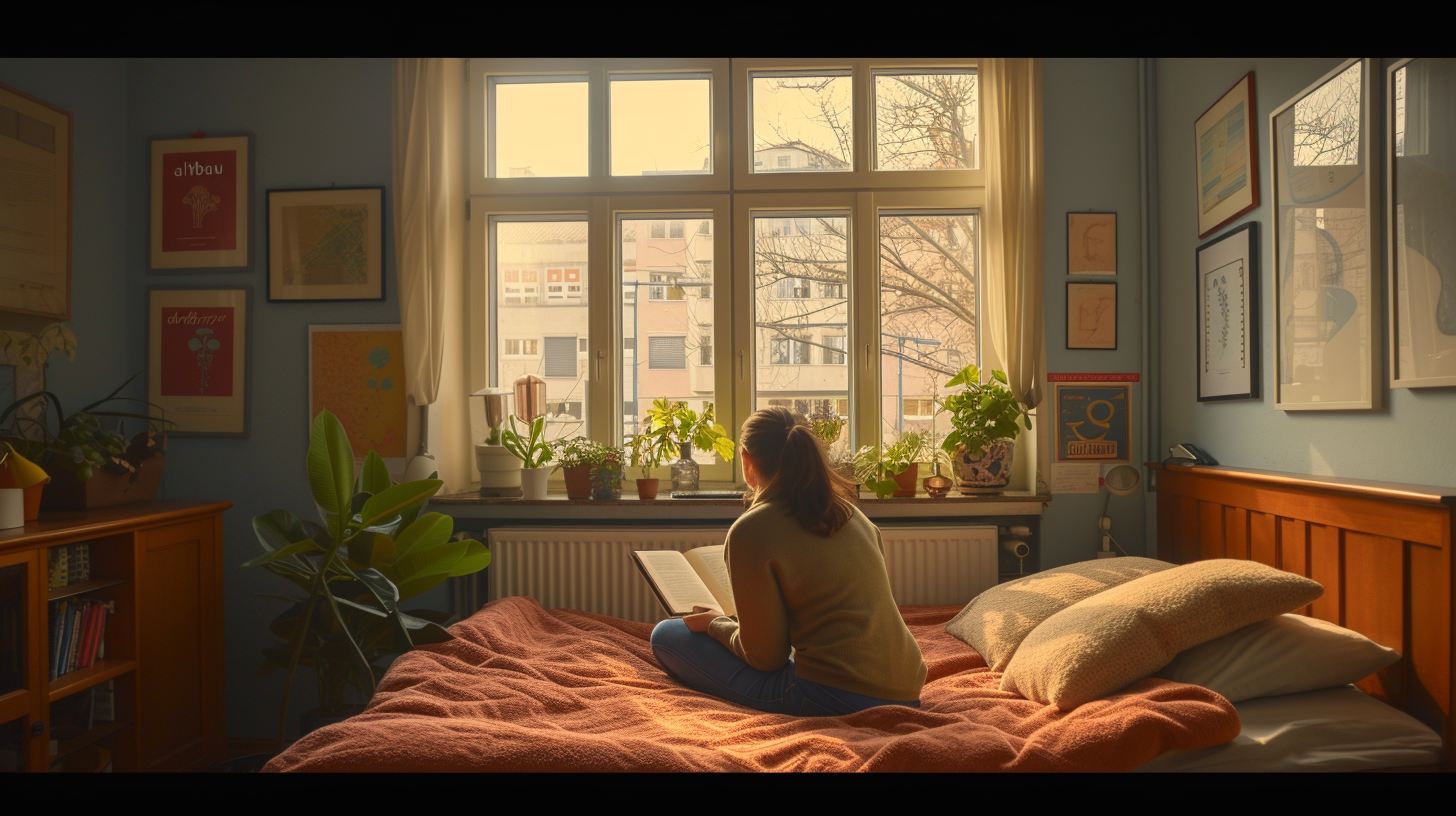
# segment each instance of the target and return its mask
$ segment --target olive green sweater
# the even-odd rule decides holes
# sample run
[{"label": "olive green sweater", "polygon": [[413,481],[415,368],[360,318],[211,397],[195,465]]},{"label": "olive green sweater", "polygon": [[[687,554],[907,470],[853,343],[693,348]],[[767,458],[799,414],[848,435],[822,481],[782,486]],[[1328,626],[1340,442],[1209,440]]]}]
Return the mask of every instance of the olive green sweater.
[{"label": "olive green sweater", "polygon": [[765,672],[784,666],[792,648],[798,677],[851,692],[897,701],[918,700],[927,670],[918,646],[902,619],[891,593],[879,529],[857,508],[844,528],[827,538],[805,531],[778,501],[753,504],[729,529],[724,555],[730,574],[739,622],[720,616],[710,625],[710,633],[749,665]]}]

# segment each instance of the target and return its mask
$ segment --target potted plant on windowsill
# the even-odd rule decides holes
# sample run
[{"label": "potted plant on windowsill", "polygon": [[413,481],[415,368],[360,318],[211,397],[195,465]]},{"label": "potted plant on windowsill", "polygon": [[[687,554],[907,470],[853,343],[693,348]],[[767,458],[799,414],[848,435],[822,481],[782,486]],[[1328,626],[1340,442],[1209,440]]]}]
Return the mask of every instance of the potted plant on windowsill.
[{"label": "potted plant on windowsill", "polygon": [[874,446],[863,446],[854,456],[855,478],[882,499],[892,497],[913,497],[916,493],[920,462],[933,462],[943,455],[931,448],[924,433],[913,431],[904,431],[897,441],[881,449]]},{"label": "potted plant on windowsill", "polygon": [[679,459],[671,463],[672,490],[689,491],[698,489],[700,481],[700,467],[692,457],[694,447],[701,451],[714,453],[726,461],[732,461],[736,445],[723,426],[715,421],[714,408],[711,403],[705,405],[701,414],[690,409],[685,401],[655,400],[644,416],[647,429],[653,433],[662,433],[679,452]]},{"label": "potted plant on windowsill", "polygon": [[849,449],[847,439],[841,439],[846,420],[831,411],[820,411],[807,417],[811,431],[823,444],[832,469],[841,476],[850,481],[856,481],[853,456]]},{"label": "potted plant on windowsill", "polygon": [[639,499],[644,500],[656,499],[659,493],[660,479],[652,476],[652,470],[667,461],[674,451],[674,444],[667,432],[668,426],[655,426],[649,421],[644,431],[629,438],[626,447],[629,465],[640,470],[641,476],[635,480]]},{"label": "potted plant on windowsill", "polygon": [[582,437],[574,437],[554,442],[556,468],[561,470],[568,499],[583,500],[592,498],[592,470],[608,459],[609,447],[601,443]]},{"label": "potted plant on windowsill", "polygon": [[941,448],[951,454],[960,492],[966,494],[1003,492],[1009,483],[1014,453],[1014,440],[1023,425],[1027,431],[1032,428],[1028,409],[1018,402],[1007,385],[1008,381],[1004,371],[993,370],[988,381],[982,384],[979,367],[972,365],[966,367],[946,383],[946,387],[965,386],[965,390],[945,397],[939,403],[950,415],[952,429],[943,442]]},{"label": "potted plant on windowsill", "polygon": [[551,471],[547,466],[553,455],[553,448],[544,438],[546,416],[537,417],[528,424],[528,436],[523,436],[516,429],[516,419],[513,414],[509,419],[509,424],[501,429],[501,444],[522,463],[521,481],[524,500],[544,500],[547,496],[547,479]]}]

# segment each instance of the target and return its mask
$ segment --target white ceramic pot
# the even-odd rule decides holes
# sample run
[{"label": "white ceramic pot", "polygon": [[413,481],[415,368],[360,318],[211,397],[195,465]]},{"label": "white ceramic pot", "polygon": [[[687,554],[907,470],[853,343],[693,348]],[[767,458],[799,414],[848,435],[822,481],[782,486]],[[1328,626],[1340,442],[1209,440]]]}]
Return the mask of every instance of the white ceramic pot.
[{"label": "white ceramic pot", "polygon": [[957,448],[953,461],[954,471],[959,481],[958,490],[965,495],[1004,492],[1009,484],[1014,454],[1014,440],[1001,440],[985,445],[980,458],[971,458],[963,445]]},{"label": "white ceramic pot", "polygon": [[543,500],[547,498],[547,482],[551,469],[545,466],[534,468],[522,468],[520,472],[521,484],[523,491],[523,498],[529,500]]},{"label": "white ceramic pot", "polygon": [[506,448],[500,445],[476,444],[475,449],[477,467],[480,475],[482,488],[520,488],[522,484],[522,462]]}]

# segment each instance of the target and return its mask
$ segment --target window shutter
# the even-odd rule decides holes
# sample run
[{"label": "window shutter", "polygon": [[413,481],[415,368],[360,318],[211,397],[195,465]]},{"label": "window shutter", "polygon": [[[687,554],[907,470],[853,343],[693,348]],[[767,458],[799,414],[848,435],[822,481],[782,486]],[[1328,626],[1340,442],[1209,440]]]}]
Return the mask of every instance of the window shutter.
[{"label": "window shutter", "polygon": [[654,369],[684,369],[686,365],[685,336],[654,336],[648,338],[649,368]]},{"label": "window shutter", "polygon": [[577,337],[545,337],[544,371],[545,377],[560,377],[573,378],[577,377]]}]

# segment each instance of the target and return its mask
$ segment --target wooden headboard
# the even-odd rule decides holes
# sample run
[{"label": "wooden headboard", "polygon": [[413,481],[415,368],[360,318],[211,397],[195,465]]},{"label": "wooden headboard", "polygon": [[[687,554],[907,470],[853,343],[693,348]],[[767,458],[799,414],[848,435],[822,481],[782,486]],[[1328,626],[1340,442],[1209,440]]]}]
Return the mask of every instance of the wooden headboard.
[{"label": "wooden headboard", "polygon": [[1366,691],[1411,714],[1440,733],[1446,747],[1443,766],[1453,768],[1453,652],[1453,517],[1456,513],[1456,490],[1451,489],[1206,466],[1192,467],[1152,465],[1156,472],[1158,558],[1178,564],[1209,558],[1251,559],[1323,583],[1326,593],[1303,612],[1356,631],[1403,654],[1403,660],[1359,684]]}]

